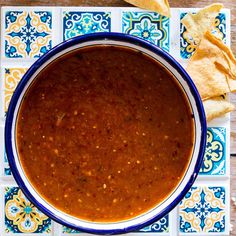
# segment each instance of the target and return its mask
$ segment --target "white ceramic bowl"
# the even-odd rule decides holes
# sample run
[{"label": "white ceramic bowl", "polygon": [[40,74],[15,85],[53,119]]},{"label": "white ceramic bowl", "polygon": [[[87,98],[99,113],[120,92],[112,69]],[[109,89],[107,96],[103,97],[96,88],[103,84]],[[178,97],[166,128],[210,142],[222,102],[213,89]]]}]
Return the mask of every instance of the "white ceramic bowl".
[{"label": "white ceramic bowl", "polygon": [[[51,50],[35,62],[26,73],[16,89],[10,103],[6,118],[5,137],[6,150],[10,166],[15,179],[19,186],[30,201],[43,212],[54,220],[69,227],[88,232],[98,234],[115,234],[124,233],[137,230],[156,221],[168,213],[180,202],[192,185],[198,174],[202,161],[205,149],[206,135],[206,121],[203,106],[197,90],[189,76],[185,71],[169,54],[152,44],[138,38],[123,34],[115,33],[101,33],[97,34],[93,34],[76,37],[60,44]],[[44,68],[51,62],[60,56],[75,49],[84,47],[91,45],[119,45],[131,48],[136,49],[148,55],[164,65],[174,76],[181,86],[187,97],[191,106],[192,112],[194,116],[194,122],[195,136],[193,152],[190,163],[182,180],[172,193],[165,200],[149,211],[132,219],[114,223],[97,223],[81,220],[65,213],[57,209],[40,196],[36,189],[34,189],[23,170],[19,160],[16,145],[16,121],[20,105],[27,89],[40,71]]]}]

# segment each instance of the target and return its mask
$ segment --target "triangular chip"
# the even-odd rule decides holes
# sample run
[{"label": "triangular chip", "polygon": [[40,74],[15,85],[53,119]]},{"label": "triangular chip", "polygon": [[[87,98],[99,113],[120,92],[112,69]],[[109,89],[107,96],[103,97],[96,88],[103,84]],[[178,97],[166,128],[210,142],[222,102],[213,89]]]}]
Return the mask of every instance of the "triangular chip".
[{"label": "triangular chip", "polygon": [[201,41],[195,52],[191,58],[187,66],[187,71],[193,80],[198,89],[201,96],[203,100],[207,99],[211,97],[215,97],[228,92],[236,90],[236,85],[235,81],[236,77],[236,60],[233,55],[231,50],[219,39],[215,36],[210,33],[211,32],[206,32]]},{"label": "triangular chip", "polygon": [[223,5],[219,3],[215,3],[200,10],[195,14],[189,13],[183,18],[181,22],[185,26],[187,31],[192,37],[195,43],[198,44],[203,36],[207,31],[212,31],[216,16],[218,15],[220,11],[223,7]]},{"label": "triangular chip", "polygon": [[140,8],[149,10],[157,12],[164,16],[170,17],[170,9],[169,5],[168,0],[124,0],[127,2],[135,6],[140,7]]},{"label": "triangular chip", "polygon": [[221,97],[212,98],[204,101],[203,103],[205,111],[207,121],[209,121],[213,119],[221,116],[227,113],[232,111],[235,108],[234,105],[225,100],[224,96],[219,96]]}]

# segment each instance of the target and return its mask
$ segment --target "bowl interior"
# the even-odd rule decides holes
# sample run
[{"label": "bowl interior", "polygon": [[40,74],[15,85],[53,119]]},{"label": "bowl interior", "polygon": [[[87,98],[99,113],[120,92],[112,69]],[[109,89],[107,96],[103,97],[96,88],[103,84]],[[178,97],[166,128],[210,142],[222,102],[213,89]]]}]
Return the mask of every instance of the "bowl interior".
[{"label": "bowl interior", "polygon": [[[206,128],[204,113],[200,99],[195,87],[184,71],[169,55],[158,48],[151,45],[140,40],[134,39],[130,37],[125,41],[121,36],[113,37],[88,37],[83,43],[83,37],[79,40],[64,44],[53,49],[54,51],[46,55],[40,60],[35,63],[26,74],[17,88],[9,107],[6,125],[6,147],[10,165],[14,176],[17,182],[27,197],[41,210],[55,220],[68,226],[94,233],[118,233],[132,230],[139,228],[156,220],[162,217],[172,209],[183,197],[191,186],[196,177],[199,170],[204,149],[205,144]],[[194,116],[194,129],[195,133],[193,153],[187,170],[179,185],[175,188],[168,198],[148,212],[132,219],[114,223],[98,223],[85,221],[71,216],[57,209],[51,205],[40,196],[28,180],[23,170],[17,154],[15,133],[18,110],[25,92],[40,71],[44,68],[51,62],[57,58],[67,53],[79,48],[86,47],[95,45],[117,45],[139,50],[158,61],[170,71],[179,83],[185,93],[188,100]]]}]

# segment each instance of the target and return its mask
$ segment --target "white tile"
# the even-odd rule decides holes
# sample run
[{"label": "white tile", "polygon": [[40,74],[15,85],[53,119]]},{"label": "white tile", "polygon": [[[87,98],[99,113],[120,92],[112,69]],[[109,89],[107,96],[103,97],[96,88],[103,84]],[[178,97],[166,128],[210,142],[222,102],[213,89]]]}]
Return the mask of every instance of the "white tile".
[{"label": "white tile", "polygon": [[[179,20],[180,11],[178,8],[175,8],[171,9],[170,27],[170,53],[183,67],[184,65],[180,62],[184,61],[180,59],[180,40],[179,42],[180,36],[180,18]],[[174,19],[176,20],[171,20]]]},{"label": "white tile", "polygon": [[178,223],[178,206],[176,206],[169,214],[169,232],[171,236],[177,236],[178,234],[178,226],[179,228]]}]

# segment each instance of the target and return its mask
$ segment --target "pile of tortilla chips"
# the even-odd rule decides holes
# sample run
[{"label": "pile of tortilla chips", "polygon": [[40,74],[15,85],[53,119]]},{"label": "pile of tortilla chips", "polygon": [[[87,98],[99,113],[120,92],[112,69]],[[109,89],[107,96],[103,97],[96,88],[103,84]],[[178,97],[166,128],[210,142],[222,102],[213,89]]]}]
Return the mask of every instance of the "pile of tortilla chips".
[{"label": "pile of tortilla chips", "polygon": [[213,35],[212,32],[214,25],[215,18],[219,13],[223,5],[221,4],[213,4],[199,11],[195,14],[187,14],[182,20],[182,22],[185,26],[187,31],[192,38],[197,47],[195,52],[191,58],[186,69],[193,80],[199,92],[202,99],[206,114],[207,121],[222,115],[233,110],[234,106],[225,99],[225,94],[227,93],[236,91],[236,60],[231,50],[223,42],[219,35]]},{"label": "pile of tortilla chips", "polygon": [[[221,34],[213,34],[215,20],[223,6],[221,3],[216,3],[200,10],[195,14],[189,13],[181,20],[187,31],[187,35],[192,38],[188,39],[194,42],[197,46],[196,50],[190,60],[187,67],[187,71],[193,80],[202,98],[207,120],[209,121],[233,110],[234,106],[226,100],[225,95],[227,93],[236,91],[236,60],[231,50],[223,43]],[[155,11],[165,16],[170,16],[170,9],[168,0],[124,0],[136,6],[146,9]]]}]

